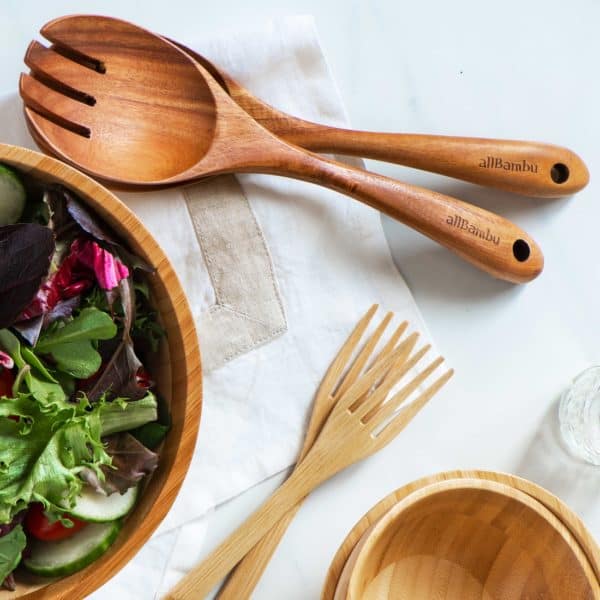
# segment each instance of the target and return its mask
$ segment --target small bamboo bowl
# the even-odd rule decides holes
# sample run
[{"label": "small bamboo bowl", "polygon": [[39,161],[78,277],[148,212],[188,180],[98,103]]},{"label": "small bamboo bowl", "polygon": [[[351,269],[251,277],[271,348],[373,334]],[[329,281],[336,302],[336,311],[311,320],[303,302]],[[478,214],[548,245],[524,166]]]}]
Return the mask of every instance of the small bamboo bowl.
[{"label": "small bamboo bowl", "polygon": [[506,600],[530,598],[593,600],[599,595],[598,580],[583,550],[571,532],[545,507],[531,496],[504,484],[478,479],[458,479],[436,483],[418,489],[398,502],[377,522],[364,533],[346,563],[336,588],[335,600],[375,600],[392,599],[429,600]]},{"label": "small bamboo bowl", "polygon": [[154,303],[166,332],[166,338],[152,372],[160,393],[170,405],[172,427],[163,445],[158,468],[151,478],[134,510],[127,520],[117,540],[105,554],[86,568],[66,578],[51,580],[32,577],[23,572],[17,573],[17,588],[15,592],[0,591],[0,600],[33,599],[71,600],[86,597],[117,573],[142,547],[166,515],[175,499],[191,461],[200,422],[202,399],[202,374],[199,348],[193,318],[183,291],[175,273],[166,256],[151,235],[131,211],[113,194],[90,178],[57,160],[24,148],[0,144],[0,162],[12,166],[41,180],[62,184],[76,193],[129,245],[130,249],[145,260],[156,269],[155,276],[148,276]]}]

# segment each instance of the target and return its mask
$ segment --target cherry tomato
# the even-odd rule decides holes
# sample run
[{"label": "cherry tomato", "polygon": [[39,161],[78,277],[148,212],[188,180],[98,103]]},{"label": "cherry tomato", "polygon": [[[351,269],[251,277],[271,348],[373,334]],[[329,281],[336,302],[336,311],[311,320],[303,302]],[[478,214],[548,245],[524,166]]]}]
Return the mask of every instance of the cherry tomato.
[{"label": "cherry tomato", "polygon": [[66,528],[59,520],[51,523],[44,513],[43,505],[40,503],[34,503],[29,508],[25,520],[25,525],[28,532],[34,537],[40,540],[47,541],[53,541],[68,538],[87,525],[85,521],[78,520],[72,517],[68,517],[73,523],[73,527]]},{"label": "cherry tomato", "polygon": [[12,397],[12,390],[15,379],[14,375],[10,369],[0,367],[0,397],[4,396],[8,397]]}]

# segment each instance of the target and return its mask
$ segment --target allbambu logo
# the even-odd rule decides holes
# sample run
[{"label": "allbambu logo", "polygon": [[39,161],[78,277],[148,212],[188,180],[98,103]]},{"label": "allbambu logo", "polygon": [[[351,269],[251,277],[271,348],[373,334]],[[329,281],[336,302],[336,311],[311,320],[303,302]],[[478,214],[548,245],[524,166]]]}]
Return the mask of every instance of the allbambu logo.
[{"label": "allbambu logo", "polygon": [[502,159],[501,157],[488,156],[479,160],[479,168],[496,169],[502,169],[507,171],[520,172],[527,172],[538,173],[538,165],[534,163],[529,162],[524,159],[520,161],[510,161]]},{"label": "allbambu logo", "polygon": [[498,246],[500,242],[500,237],[492,234],[489,228],[484,231],[468,221],[468,220],[456,215],[446,217],[446,223],[458,229],[464,230],[473,235],[480,238],[493,243]]}]

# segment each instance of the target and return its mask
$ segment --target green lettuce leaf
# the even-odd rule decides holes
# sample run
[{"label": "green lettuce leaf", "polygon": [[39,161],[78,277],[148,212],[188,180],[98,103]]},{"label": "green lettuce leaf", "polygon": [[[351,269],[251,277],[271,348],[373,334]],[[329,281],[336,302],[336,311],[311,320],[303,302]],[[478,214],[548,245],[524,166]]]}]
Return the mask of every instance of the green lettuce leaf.
[{"label": "green lettuce leaf", "polygon": [[51,354],[57,365],[58,369],[80,379],[88,378],[98,371],[101,365],[101,356],[93,345],[94,341],[112,339],[117,333],[117,326],[110,315],[93,307],[82,309],[79,315],[61,326],[57,325],[43,333],[35,347],[36,354]]},{"label": "green lettuce leaf", "polygon": [[[43,406],[30,394],[19,394],[17,398],[0,398],[0,438],[4,447],[0,459],[0,523],[8,523],[15,514],[33,502],[43,502],[47,512],[58,517],[67,508],[72,506],[83,485],[78,474],[85,466],[99,472],[101,465],[111,465],[111,460],[101,441],[101,424],[99,410],[89,410],[90,405],[85,401],[74,404]],[[19,422],[6,418],[12,415],[20,417]]]},{"label": "green lettuce leaf", "polygon": [[24,386],[35,398],[39,402],[45,406],[55,405],[59,407],[63,405],[66,399],[66,395],[61,386],[31,350],[21,346],[19,339],[7,329],[0,329],[0,347],[10,355],[18,369],[19,373],[14,388],[15,393]]},{"label": "green lettuce leaf", "polygon": [[[103,397],[93,405],[84,397],[77,403],[66,402],[43,405],[31,394],[19,393],[16,398],[0,397],[0,443],[2,447],[0,454],[0,524],[10,522],[13,516],[33,502],[41,502],[49,515],[58,518],[74,504],[83,484],[81,474],[93,472],[102,482],[105,476],[101,467],[112,467],[112,458],[107,452],[101,437],[139,427],[157,418],[157,402],[155,396],[149,392],[143,399],[130,403],[121,398],[107,403]],[[11,416],[19,416],[19,421],[11,420]]]},{"label": "green lettuce leaf", "polygon": [[18,565],[21,559],[21,555],[27,541],[21,525],[18,525],[7,534],[0,538],[0,588],[2,583]]}]

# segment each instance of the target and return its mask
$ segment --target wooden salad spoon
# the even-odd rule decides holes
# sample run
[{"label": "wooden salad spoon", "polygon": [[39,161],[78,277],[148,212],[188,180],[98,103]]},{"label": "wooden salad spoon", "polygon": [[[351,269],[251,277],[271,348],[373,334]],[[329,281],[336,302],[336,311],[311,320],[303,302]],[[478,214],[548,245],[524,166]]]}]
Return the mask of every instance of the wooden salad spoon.
[{"label": "wooden salad spoon", "polygon": [[54,44],[51,49],[32,41],[24,58],[32,73],[21,76],[20,89],[30,126],[47,150],[93,176],[123,186],[149,188],[181,184],[223,173],[245,172],[264,173],[287,176],[326,186],[370,205],[435,240],[483,270],[499,278],[520,284],[534,279],[543,269],[543,255],[533,239],[511,222],[495,214],[453,198],[328,160],[286,142],[262,127],[231,99],[209,72],[169,41],[132,24],[109,17],[78,15],[56,19],[44,26],[40,33]]},{"label": "wooden salad spoon", "polygon": [[316,152],[358,156],[407,166],[479,184],[529,196],[550,198],[570,195],[583,189],[589,183],[589,172],[583,160],[575,153],[567,148],[542,142],[399,133],[382,133],[344,129],[307,121],[278,110],[255,96],[238,82],[203,56],[179,42],[170,40],[206,69],[240,107],[268,130],[291,143]]}]

